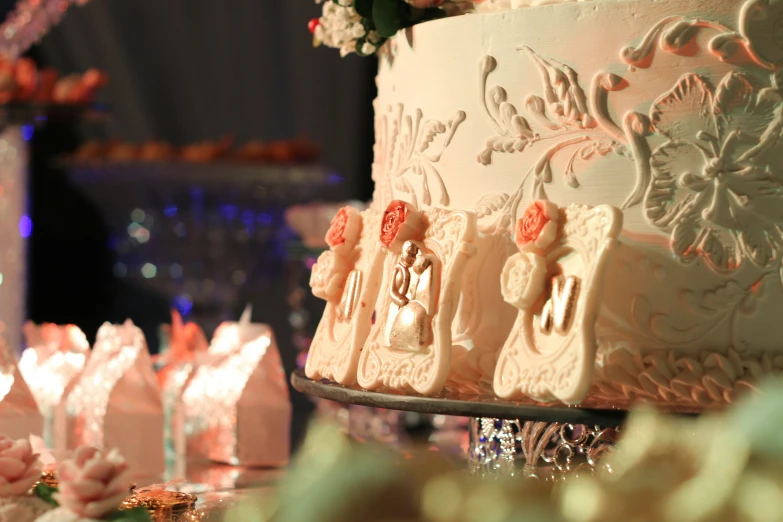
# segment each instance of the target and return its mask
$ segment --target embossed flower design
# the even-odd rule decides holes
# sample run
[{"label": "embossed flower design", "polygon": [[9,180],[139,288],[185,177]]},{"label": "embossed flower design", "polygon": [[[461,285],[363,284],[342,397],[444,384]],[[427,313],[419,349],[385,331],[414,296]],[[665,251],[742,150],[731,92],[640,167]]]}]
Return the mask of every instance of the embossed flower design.
[{"label": "embossed flower design", "polygon": [[777,224],[783,220],[783,175],[775,160],[770,158],[783,129],[780,106],[781,95],[771,88],[757,89],[745,74],[733,72],[725,76],[714,93],[700,76],[693,74],[684,75],[674,88],[656,101],[650,111],[653,131],[669,139],[651,154],[651,181],[644,198],[644,207],[647,218],[658,227],[671,232],[671,250],[683,262],[701,259],[717,270],[733,270],[747,257],[760,267],[768,267],[778,258],[783,244]]},{"label": "embossed flower design", "polygon": [[311,272],[310,285],[314,296],[328,301],[339,300],[350,269],[346,259],[337,255],[331,251],[325,251],[319,257]]},{"label": "embossed flower design", "polygon": [[382,246],[395,253],[399,252],[404,242],[415,238],[420,232],[422,221],[421,214],[409,204],[399,200],[395,200],[390,203],[384,213],[381,225],[379,240]]},{"label": "embossed flower design", "polygon": [[550,201],[540,200],[529,205],[522,217],[518,220],[515,235],[515,241],[520,250],[527,251],[543,250],[550,246],[557,237],[560,216],[558,206]]},{"label": "embossed flower design", "polygon": [[360,239],[362,224],[362,217],[358,210],[349,206],[345,206],[339,210],[331,221],[330,227],[325,237],[325,240],[332,250],[339,255],[349,255]]},{"label": "embossed flower design", "polygon": [[752,0],[745,3],[742,9],[740,19],[740,30],[746,41],[748,51],[760,62],[773,68],[783,65],[783,2],[776,0]]},{"label": "embossed flower design", "polygon": [[510,257],[506,262],[501,274],[501,291],[505,301],[521,310],[527,309],[533,306],[545,290],[547,272],[546,261],[542,256],[531,252],[520,252]]}]

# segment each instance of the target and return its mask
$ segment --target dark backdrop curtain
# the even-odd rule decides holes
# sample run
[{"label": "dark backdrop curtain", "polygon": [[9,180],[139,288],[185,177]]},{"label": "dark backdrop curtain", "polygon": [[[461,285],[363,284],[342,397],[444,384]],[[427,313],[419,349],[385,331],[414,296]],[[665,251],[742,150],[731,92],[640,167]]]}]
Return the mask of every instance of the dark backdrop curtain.
[{"label": "dark backdrop curtain", "polygon": [[[112,257],[106,246],[108,238],[99,210],[70,185],[64,173],[52,167],[52,158],[73,149],[82,137],[115,138],[137,141],[159,139],[181,144],[231,135],[239,142],[251,139],[268,140],[306,136],[322,147],[321,162],[345,176],[352,197],[367,199],[371,193],[370,169],[373,138],[372,113],[375,61],[354,56],[343,59],[334,49],[313,49],[306,24],[321,8],[309,0],[92,0],[85,8],[71,8],[60,26],[52,30],[32,53],[41,65],[53,66],[62,74],[96,68],[107,71],[112,82],[100,95],[111,109],[111,120],[105,125],[85,127],[78,132],[72,127],[50,123],[36,133],[33,144],[31,198],[34,227],[30,245],[31,268],[28,312],[32,320],[79,324],[91,339],[101,322],[132,318],[144,331],[154,352],[157,326],[168,319],[168,303],[142,289],[127,286],[112,276]],[[275,306],[254,318],[274,325],[286,368],[292,370],[294,354],[286,306]],[[309,400],[294,395],[295,411],[308,410]],[[304,424],[294,422],[294,440]],[[276,292],[283,296],[285,282]]]},{"label": "dark backdrop curtain", "polygon": [[239,141],[307,136],[323,146],[323,161],[356,183],[359,191],[368,192],[372,142],[371,101],[374,96],[374,61],[353,56],[343,59],[335,49],[314,49],[306,26],[309,19],[319,14],[320,6],[309,0],[92,0],[85,8],[71,8],[60,26],[54,29],[42,42],[42,57],[61,71],[81,71],[94,66],[108,71],[112,81],[104,95],[115,116],[107,131],[113,136],[134,140],[165,139],[177,144],[232,135]]},{"label": "dark backdrop curtain", "polygon": [[345,176],[353,197],[369,198],[371,191],[370,169],[373,137],[372,116],[375,61],[356,57],[341,58],[335,49],[313,48],[306,21],[319,14],[320,7],[311,0],[92,0],[84,8],[72,7],[60,25],[52,30],[32,53],[41,65],[53,66],[62,74],[96,68],[107,70],[111,83],[100,95],[112,112],[108,124],[84,126],[81,130],[50,124],[35,135],[32,176],[33,235],[31,243],[31,286],[28,315],[35,320],[79,323],[91,336],[103,320],[134,319],[150,337],[159,323],[168,320],[168,303],[125,287],[111,276],[112,258],[106,250],[107,235],[96,208],[68,183],[64,173],[51,170],[51,158],[74,147],[82,136],[137,141],[160,139],[180,144],[232,135],[240,142],[250,139],[266,140],[306,136],[322,147],[321,162]]}]

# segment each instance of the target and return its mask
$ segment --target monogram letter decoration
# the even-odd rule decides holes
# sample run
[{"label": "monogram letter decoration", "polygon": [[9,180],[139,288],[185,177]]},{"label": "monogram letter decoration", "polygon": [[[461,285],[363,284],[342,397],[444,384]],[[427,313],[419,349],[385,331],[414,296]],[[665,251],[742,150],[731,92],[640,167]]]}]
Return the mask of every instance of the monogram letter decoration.
[{"label": "monogram letter decoration", "polygon": [[561,275],[551,278],[551,292],[549,298],[544,305],[540,318],[540,332],[547,335],[553,332],[563,336],[567,331],[572,321],[578,296],[579,286],[579,281],[577,277],[573,276],[564,277]]},{"label": "monogram letter decoration", "polygon": [[360,386],[371,390],[386,388],[402,392],[415,392],[427,395],[436,394],[442,389],[449,375],[452,348],[451,327],[458,307],[460,286],[449,282],[460,282],[465,263],[473,253],[472,242],[476,235],[476,215],[470,211],[452,211],[436,208],[419,211],[403,201],[393,201],[385,211],[380,230],[380,243],[387,252],[384,286],[379,298],[376,320],[362,350],[357,377]]},{"label": "monogram letter decoration", "polygon": [[380,220],[380,213],[371,209],[360,213],[352,207],[343,207],[332,221],[325,240],[331,249],[322,253],[312,271],[310,283],[314,295],[327,301],[327,305],[311,344],[305,368],[306,375],[312,379],[329,379],[348,386],[355,383],[359,354],[370,328],[375,304],[380,288],[385,254],[377,243],[376,233]]},{"label": "monogram letter decoration", "polygon": [[561,209],[549,201],[537,201],[530,205],[517,224],[515,238],[519,252],[508,259],[501,275],[501,289],[505,300],[519,310],[515,324],[501,351],[494,377],[494,390],[499,397],[513,400],[527,396],[540,401],[559,401],[569,404],[579,403],[587,393],[594,369],[596,352],[595,322],[600,304],[607,255],[616,245],[622,222],[622,214],[618,209],[608,206],[593,207],[574,205]]}]

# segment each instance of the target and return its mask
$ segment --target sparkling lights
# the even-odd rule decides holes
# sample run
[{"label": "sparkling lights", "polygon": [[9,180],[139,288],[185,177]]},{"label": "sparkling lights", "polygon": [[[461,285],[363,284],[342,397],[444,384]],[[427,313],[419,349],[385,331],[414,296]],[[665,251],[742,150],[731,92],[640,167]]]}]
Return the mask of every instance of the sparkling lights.
[{"label": "sparkling lights", "polygon": [[0,26],[0,54],[12,59],[19,57],[38,41],[54,26],[58,24],[69,7],[74,4],[83,5],[89,0],[18,0],[14,10]]},{"label": "sparkling lights", "polygon": [[147,263],[142,266],[141,271],[144,278],[150,279],[155,277],[157,273],[157,267],[151,263]]}]

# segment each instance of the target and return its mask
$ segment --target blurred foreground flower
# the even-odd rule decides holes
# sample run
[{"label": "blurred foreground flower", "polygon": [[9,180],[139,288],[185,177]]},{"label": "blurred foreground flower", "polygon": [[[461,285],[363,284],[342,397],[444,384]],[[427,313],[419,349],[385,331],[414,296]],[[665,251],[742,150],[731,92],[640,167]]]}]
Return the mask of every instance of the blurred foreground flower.
[{"label": "blurred foreground flower", "polygon": [[277,492],[238,506],[226,521],[265,522],[273,518],[277,522],[512,522],[764,522],[783,521],[783,440],[780,435],[783,421],[783,380],[765,384],[762,394],[739,403],[728,412],[698,417],[672,417],[641,409],[630,416],[616,451],[594,475],[575,477],[556,484],[518,477],[495,480],[482,479],[465,473],[464,463],[451,462],[438,453],[423,451],[400,453],[385,448],[351,441],[337,427],[321,423],[314,424],[288,475]]},{"label": "blurred foreground flower", "polygon": [[553,503],[549,502],[550,484],[516,480],[500,481],[481,481],[465,473],[462,465],[438,453],[423,450],[404,453],[388,450],[384,447],[354,442],[335,425],[316,421],[311,428],[304,444],[294,461],[291,471],[282,482],[275,498],[254,499],[236,507],[227,517],[226,521],[261,522],[274,518],[275,522],[397,522],[410,521],[433,522],[503,522],[517,520],[528,522],[561,522]]},{"label": "blurred foreground flower", "polygon": [[655,522],[760,522],[783,521],[783,442],[780,437],[783,420],[783,381],[767,382],[760,395],[747,398],[725,413],[706,415],[698,418],[668,417],[646,409],[634,412],[629,419],[615,453],[609,459],[607,469],[592,477],[567,482],[559,494],[560,510],[570,522],[646,521]]}]

